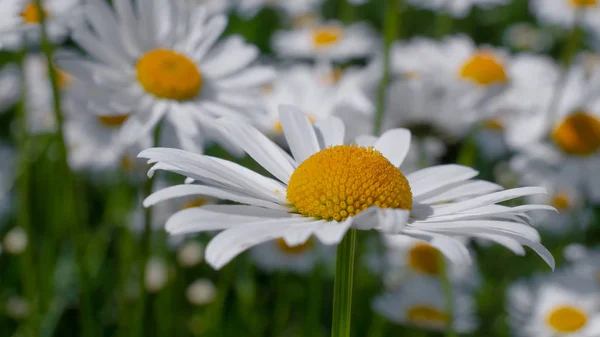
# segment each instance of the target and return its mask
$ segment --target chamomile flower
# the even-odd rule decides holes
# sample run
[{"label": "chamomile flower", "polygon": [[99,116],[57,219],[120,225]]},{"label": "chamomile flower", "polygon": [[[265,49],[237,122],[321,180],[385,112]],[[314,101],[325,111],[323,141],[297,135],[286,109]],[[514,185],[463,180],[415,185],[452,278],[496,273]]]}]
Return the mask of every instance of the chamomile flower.
[{"label": "chamomile flower", "polygon": [[228,20],[222,15],[207,16],[206,8],[199,6],[189,6],[185,0],[162,0],[145,3],[120,0],[114,2],[114,8],[101,1],[91,3],[85,10],[88,26],[77,30],[73,38],[91,57],[64,57],[61,64],[81,82],[74,95],[86,108],[100,116],[130,115],[120,127],[119,138],[123,144],[130,145],[151,133],[162,120],[173,129],[181,147],[201,151],[201,126],[211,130],[214,119],[221,116],[244,116],[258,101],[254,98],[260,91],[260,87],[271,80],[275,73],[270,68],[250,65],[258,56],[258,49],[245,43],[240,36],[232,36],[217,43],[226,26]]},{"label": "chamomile flower", "polygon": [[453,262],[462,263],[470,261],[469,251],[454,237],[467,236],[484,238],[503,244],[519,254],[524,253],[522,245],[530,246],[553,267],[554,263],[550,253],[539,243],[540,237],[523,216],[527,210],[554,210],[547,205],[527,205],[510,208],[496,203],[532,194],[545,193],[544,188],[532,187],[502,191],[501,187],[492,183],[472,179],[478,173],[467,167],[452,165],[430,167],[405,176],[399,169],[409,148],[410,132],[404,129],[389,130],[372,144],[343,145],[344,125],[339,119],[332,118],[312,125],[305,114],[293,107],[282,107],[280,122],[293,156],[289,155],[255,128],[237,119],[225,118],[218,122],[226,134],[275,177],[268,178],[229,161],[175,149],[155,148],[143,151],[139,156],[155,164],[150,172],[160,169],[175,172],[194,179],[202,184],[173,186],[154,193],[143,202],[146,208],[167,199],[196,195],[211,196],[236,202],[243,205],[218,205],[201,207],[177,212],[166,222],[166,228],[172,235],[217,230],[224,230],[213,238],[207,247],[206,261],[217,270],[245,250],[260,243],[281,238],[290,246],[300,245],[313,236],[325,244],[338,244],[350,227],[365,230],[376,229],[387,233],[415,237],[426,241],[437,248]]},{"label": "chamomile flower", "polygon": [[510,81],[507,65],[509,61],[508,55],[503,51],[489,47],[477,47],[467,36],[452,36],[441,42],[425,39],[415,39],[405,43],[397,43],[391,48],[391,67],[395,80],[388,89],[387,118],[398,120],[404,127],[426,126],[431,127],[452,141],[460,138],[473,127],[476,122],[484,119],[487,104],[504,92]]},{"label": "chamomile flower", "polygon": [[264,7],[272,7],[282,12],[291,17],[296,17],[304,15],[308,13],[313,13],[317,11],[323,0],[237,0],[237,11],[242,17],[251,18]]},{"label": "chamomile flower", "polygon": [[249,252],[255,264],[261,269],[269,272],[278,271],[288,271],[300,274],[305,274],[310,272],[317,264],[330,262],[335,255],[335,250],[330,246],[325,246],[315,239],[311,237],[305,243],[295,246],[289,246],[283,238],[264,243],[252,248]]},{"label": "chamomile flower", "polygon": [[256,123],[262,131],[270,135],[281,135],[282,129],[279,119],[279,105],[284,104],[289,104],[297,107],[306,114],[313,123],[317,122],[335,114],[349,114],[354,112],[369,116],[373,114],[375,107],[361,87],[353,73],[345,73],[340,70],[335,70],[328,66],[311,67],[307,66],[295,66],[291,68],[280,70],[279,75],[272,85],[265,88],[263,96],[265,111],[264,116],[257,117]]},{"label": "chamomile flower", "polygon": [[19,73],[19,69],[13,65],[7,65],[0,70],[0,113],[4,112],[15,104],[19,99],[21,91],[21,77]]},{"label": "chamomile flower", "polygon": [[431,277],[441,279],[444,275],[444,269],[448,267],[448,274],[452,282],[457,286],[465,286],[471,288],[479,286],[481,279],[478,271],[474,265],[460,264],[452,264],[445,260],[442,255],[436,248],[421,240],[403,236],[384,234],[383,239],[385,249],[383,266],[382,270],[388,286],[393,286],[393,288],[401,287],[408,279],[416,277],[420,278],[427,277]]},{"label": "chamomile flower", "polygon": [[533,0],[529,2],[531,11],[540,21],[547,24],[556,25],[568,28],[577,24],[589,26],[593,26],[598,25],[598,17],[600,14],[600,4],[595,0]]},{"label": "chamomile flower", "polygon": [[272,46],[277,55],[284,58],[314,59],[338,62],[361,58],[365,58],[374,54],[378,49],[378,43],[377,38],[373,31],[364,23],[355,23],[349,26],[343,26],[340,22],[334,21],[328,21],[323,23],[302,27],[289,31],[280,31],[275,33],[272,39]]},{"label": "chamomile flower", "polygon": [[540,337],[571,336],[575,337],[596,336],[600,330],[600,322],[598,288],[587,280],[578,277],[567,269],[555,273],[551,275],[540,275],[529,280],[521,280],[512,285],[508,290],[508,305],[509,323],[516,335],[524,337],[530,336]]},{"label": "chamomile flower", "polygon": [[432,10],[438,12],[448,12],[452,17],[461,18],[467,16],[473,7],[491,8],[496,6],[505,4],[509,2],[509,0],[409,0],[409,3],[415,6]]},{"label": "chamomile flower", "polygon": [[391,321],[398,324],[415,326],[426,330],[445,331],[451,318],[452,329],[460,333],[468,333],[474,331],[478,324],[474,310],[474,302],[472,294],[464,289],[458,288],[453,289],[454,298],[452,314],[447,311],[445,299],[440,280],[429,278],[415,278],[403,285],[400,290],[386,293],[376,298],[373,302],[373,309]]},{"label": "chamomile flower", "polygon": [[[15,49],[20,47],[23,43],[32,44],[39,44],[41,37],[41,33],[39,9],[33,0],[2,0],[0,3],[2,10],[0,13],[0,21],[4,27],[0,27],[0,48]],[[58,43],[66,39],[72,28],[80,22],[80,15],[81,4],[80,0],[42,0],[42,9],[45,13],[48,37],[53,42]]]},{"label": "chamomile flower", "polygon": [[535,167],[538,171],[547,172],[546,176],[551,175],[559,176],[576,189],[583,191],[583,197],[593,202],[600,202],[600,180],[597,176],[597,169],[600,164],[600,101],[595,94],[599,84],[599,71],[591,76],[580,66],[576,66],[569,71],[561,91],[548,103],[547,108],[537,113],[512,119],[512,132],[506,132],[508,145],[519,148],[520,152],[513,160],[513,170],[523,176],[527,175],[531,167]]}]

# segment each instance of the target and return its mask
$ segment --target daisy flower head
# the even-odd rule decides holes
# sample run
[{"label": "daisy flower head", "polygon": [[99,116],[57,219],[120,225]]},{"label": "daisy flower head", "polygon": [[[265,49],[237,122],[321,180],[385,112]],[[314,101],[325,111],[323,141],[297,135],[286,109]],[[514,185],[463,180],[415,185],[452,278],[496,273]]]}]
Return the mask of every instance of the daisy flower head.
[{"label": "daisy flower head", "polygon": [[566,336],[580,337],[587,336],[596,336],[600,328],[599,301],[597,286],[590,282],[573,274],[571,270],[565,269],[550,275],[539,275],[527,280],[520,280],[509,287],[507,294],[508,304],[509,324],[516,335],[524,337],[543,337]]},{"label": "daisy flower head", "polygon": [[73,38],[90,56],[79,56],[62,58],[61,63],[79,82],[74,95],[86,108],[100,116],[128,115],[119,128],[121,143],[129,145],[146,136],[164,119],[165,125],[173,129],[181,147],[197,151],[201,151],[201,128],[210,129],[215,118],[222,116],[238,116],[243,119],[246,112],[259,104],[255,98],[263,84],[268,83],[274,76],[273,70],[268,67],[250,65],[257,59],[259,52],[256,47],[246,44],[240,36],[232,36],[222,41],[217,42],[227,25],[227,18],[222,15],[214,15],[209,18],[204,6],[191,6],[184,0],[160,0],[142,4],[140,0],[136,1],[137,7],[129,0],[117,0],[112,8],[103,1],[93,1],[84,10],[88,25],[76,31]]},{"label": "daisy flower head", "polygon": [[8,65],[0,69],[0,113],[4,112],[15,104],[19,99],[21,91],[21,78],[19,70],[17,66],[13,65]]},{"label": "daisy flower head", "polygon": [[[0,3],[2,10],[0,13],[0,27],[0,49],[16,49],[24,44],[39,44],[41,37],[41,31],[39,9],[33,0],[2,0]],[[42,10],[45,15],[48,36],[51,41],[58,44],[67,38],[71,31],[80,21],[80,16],[81,0],[42,0]]]},{"label": "daisy flower head", "polygon": [[519,149],[519,153],[513,160],[511,165],[517,174],[527,177],[532,167],[539,171],[546,172],[546,176],[554,174],[571,183],[574,188],[583,191],[583,196],[593,202],[600,202],[600,181],[597,177],[597,169],[600,164],[600,102],[596,94],[600,77],[600,71],[590,76],[582,66],[574,66],[568,73],[562,90],[548,104],[546,108],[537,113],[518,117],[511,120],[512,125],[507,130],[506,137],[508,145]]},{"label": "daisy flower head", "polygon": [[446,306],[445,298],[440,280],[429,278],[415,278],[406,283],[398,290],[388,292],[374,299],[372,306],[374,310],[394,323],[413,326],[432,331],[445,331],[450,319],[453,330],[460,333],[467,333],[472,332],[477,328],[478,324],[475,314],[475,308],[473,296],[468,290],[460,288],[453,289],[453,313],[448,313]]},{"label": "daisy flower head", "polygon": [[540,236],[528,223],[524,212],[535,210],[555,210],[548,205],[501,206],[496,203],[532,194],[545,193],[544,188],[530,187],[503,191],[497,184],[471,179],[478,174],[472,169],[457,165],[434,166],[406,175],[399,170],[409,148],[411,134],[405,129],[390,130],[378,138],[362,138],[366,144],[344,145],[344,125],[338,118],[331,118],[313,125],[305,114],[291,106],[283,106],[280,115],[283,132],[291,151],[292,157],[252,126],[234,118],[220,119],[219,124],[232,141],[242,148],[275,178],[269,178],[226,160],[175,149],[151,148],[138,155],[154,164],[149,173],[159,169],[179,173],[202,184],[173,186],[156,192],[144,201],[146,208],[167,199],[193,195],[204,195],[237,202],[242,205],[217,205],[184,210],[173,215],[165,225],[168,232],[175,234],[222,230],[207,246],[207,262],[218,269],[245,250],[260,243],[281,238],[292,247],[306,242],[312,235],[325,244],[338,244],[350,227],[367,231],[373,229],[392,234],[410,236],[424,240],[440,250],[453,263],[470,263],[470,255],[463,243],[455,238],[462,236],[480,237],[505,245],[517,253],[524,254],[523,244],[532,248],[550,265],[555,265],[552,256],[540,243]]},{"label": "daisy flower head", "polygon": [[288,31],[279,31],[274,34],[272,38],[272,45],[273,49],[277,55],[284,58],[311,59],[339,62],[368,57],[374,54],[378,49],[378,39],[370,27],[365,23],[355,23],[349,26],[345,26],[341,23],[337,21],[329,21],[298,28]]},{"label": "daisy flower head", "polygon": [[600,14],[600,3],[596,0],[533,0],[529,2],[531,11],[537,18],[541,22],[546,24],[562,26],[562,27],[569,28],[579,24],[586,26],[597,26],[598,17]]},{"label": "daisy flower head", "polygon": [[287,244],[285,240],[281,238],[261,244],[250,249],[249,252],[255,264],[261,269],[268,272],[279,271],[287,271],[299,274],[305,274],[310,272],[320,263],[324,263],[333,262],[335,255],[335,251],[332,246],[326,246],[311,236],[305,243],[295,246],[291,246]]},{"label": "daisy flower head", "polygon": [[237,10],[240,15],[245,18],[251,18],[257,14],[263,7],[271,7],[276,9],[291,17],[297,17],[312,13],[317,12],[323,0],[235,0],[237,3]]},{"label": "daisy flower head", "polygon": [[491,8],[496,6],[505,4],[509,2],[509,0],[409,0],[409,3],[415,6],[439,12],[446,12],[456,18],[463,18],[468,15],[473,7]]},{"label": "daisy flower head", "polygon": [[281,135],[283,130],[279,118],[279,105],[288,104],[295,106],[305,113],[313,124],[317,122],[328,118],[333,115],[341,115],[357,113],[367,116],[372,116],[375,108],[371,100],[362,89],[358,78],[352,73],[333,68],[328,65],[321,65],[314,67],[303,65],[297,65],[290,68],[281,69],[277,78],[273,83],[265,88],[262,98],[264,102],[265,114],[257,118],[256,123],[265,134],[272,135]]},{"label": "daisy flower head", "polygon": [[383,234],[383,240],[385,248],[384,259],[382,269],[386,283],[391,288],[396,288],[400,287],[411,278],[422,278],[427,277],[441,279],[444,275],[444,268],[448,268],[447,272],[453,284],[457,286],[473,288],[480,286],[481,279],[479,272],[474,264],[450,264],[436,248],[424,241],[404,236]]}]

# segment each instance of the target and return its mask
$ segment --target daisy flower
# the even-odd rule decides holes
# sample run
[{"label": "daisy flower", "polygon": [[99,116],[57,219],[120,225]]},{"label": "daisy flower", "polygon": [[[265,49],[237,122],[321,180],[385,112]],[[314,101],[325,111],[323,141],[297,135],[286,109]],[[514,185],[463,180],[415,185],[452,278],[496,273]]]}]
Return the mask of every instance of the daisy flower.
[{"label": "daisy flower", "polygon": [[5,111],[11,107],[19,100],[21,91],[21,78],[20,73],[18,67],[11,65],[7,65],[0,70],[0,113]]},{"label": "daisy flower", "polygon": [[322,244],[312,236],[305,243],[295,246],[289,246],[283,238],[264,243],[250,249],[249,253],[255,263],[259,268],[268,272],[279,271],[287,271],[299,274],[305,274],[311,272],[316,265],[320,263],[330,262],[334,260],[335,252],[332,246],[326,246]]},{"label": "daisy flower", "polygon": [[313,67],[298,65],[290,68],[280,70],[277,79],[270,85],[265,87],[263,98],[266,114],[257,118],[256,123],[264,133],[271,135],[281,135],[282,127],[279,118],[279,105],[284,104],[289,104],[297,107],[306,114],[311,122],[315,123],[335,114],[341,115],[350,114],[354,112],[368,116],[372,116],[375,108],[370,99],[362,89],[356,76],[352,73],[347,72],[324,65]]},{"label": "daisy flower", "polygon": [[487,104],[504,92],[510,83],[508,68],[509,56],[501,50],[489,47],[477,47],[467,36],[452,36],[441,42],[419,38],[406,42],[398,42],[394,44],[390,53],[391,71],[395,79],[388,89],[387,119],[394,119],[403,126],[421,129],[425,126],[431,127],[441,135],[446,135],[452,140],[457,140],[466,134],[476,122],[483,119]]},{"label": "daisy flower", "polygon": [[597,176],[597,169],[600,164],[600,101],[597,97],[596,93],[600,83],[600,72],[596,72],[591,76],[580,66],[575,66],[568,73],[563,87],[557,96],[548,103],[547,108],[536,113],[511,119],[511,132],[506,133],[507,143],[521,151],[514,160],[513,169],[520,175],[527,175],[530,167],[535,167],[552,175],[559,176],[575,188],[583,192],[583,196],[593,202],[600,202],[600,180]]},{"label": "daisy flower", "polygon": [[274,34],[272,40],[272,48],[279,57],[290,58],[313,59],[341,62],[359,58],[365,58],[374,54],[378,49],[378,43],[377,38],[373,31],[364,23],[355,23],[349,26],[343,26],[339,21],[327,21],[327,22],[299,28],[289,31],[279,31]]},{"label": "daisy flower", "polygon": [[474,309],[474,302],[473,295],[464,289],[458,288],[453,289],[454,299],[452,316],[447,312],[445,299],[442,286],[439,280],[428,278],[415,278],[404,284],[400,290],[386,293],[374,299],[372,308],[389,320],[398,324],[415,326],[423,329],[435,331],[444,331],[448,325],[448,321],[452,319],[452,329],[460,333],[469,333],[474,331],[478,324]]},{"label": "daisy flower", "polygon": [[296,17],[311,13],[317,12],[323,0],[237,0],[237,11],[242,17],[249,18],[254,17],[263,7],[272,7],[282,12],[291,17]]},{"label": "daisy flower", "polygon": [[178,185],[158,191],[143,201],[146,208],[164,200],[193,195],[203,195],[238,202],[243,205],[220,205],[200,207],[175,213],[166,223],[166,228],[172,235],[215,230],[224,230],[213,238],[207,247],[206,261],[217,270],[249,247],[274,239],[283,238],[288,245],[295,246],[305,242],[313,235],[325,244],[338,244],[350,227],[364,230],[375,229],[392,234],[411,236],[427,241],[456,263],[470,262],[469,252],[456,237],[465,236],[481,237],[503,244],[519,254],[525,253],[521,245],[530,246],[553,267],[553,257],[539,242],[540,236],[527,222],[524,212],[531,210],[554,210],[546,205],[527,205],[510,208],[496,203],[532,194],[545,193],[544,188],[532,187],[502,191],[501,187],[492,183],[471,179],[478,174],[473,169],[456,165],[432,166],[405,176],[399,168],[410,146],[410,131],[403,129],[390,130],[370,144],[343,145],[344,124],[335,118],[312,125],[305,114],[290,106],[284,106],[280,115],[283,132],[291,150],[292,157],[252,126],[234,118],[224,118],[218,122],[226,134],[275,178],[266,177],[226,160],[175,149],[155,148],[143,151],[139,156],[155,164],[149,173],[159,169],[179,173],[202,183],[197,185]]},{"label": "daisy flower", "polygon": [[551,275],[539,275],[529,280],[521,280],[510,286],[507,293],[508,300],[507,309],[509,316],[509,323],[516,335],[525,337],[529,336],[542,337],[567,336],[574,337],[596,336],[600,328],[599,299],[597,286],[573,274],[569,269],[556,272]]},{"label": "daisy flower", "polygon": [[408,280],[415,277],[419,278],[430,277],[441,279],[444,275],[445,263],[448,268],[448,274],[452,282],[457,286],[466,286],[472,288],[478,287],[481,281],[481,278],[478,271],[474,265],[462,264],[450,264],[437,249],[424,241],[404,236],[384,234],[383,239],[385,249],[383,266],[381,267],[388,285],[394,288],[400,287]]},{"label": "daisy flower", "polygon": [[[38,44],[41,38],[41,34],[39,9],[33,0],[1,0],[0,5],[2,9],[0,17],[0,48],[17,49],[24,43],[33,44]],[[65,40],[69,34],[72,28],[76,26],[80,21],[80,12],[81,4],[79,0],[43,0],[42,4],[46,17],[47,32],[50,40],[55,43],[59,43]]]},{"label": "daisy flower", "polygon": [[227,24],[226,16],[216,14],[208,19],[205,7],[199,6],[192,7],[182,0],[161,0],[142,5],[137,0],[137,7],[129,0],[116,0],[113,8],[102,1],[94,1],[85,8],[85,16],[89,25],[76,31],[73,38],[91,57],[62,57],[62,64],[80,83],[73,95],[88,109],[100,116],[128,115],[120,127],[119,136],[124,145],[129,145],[146,136],[163,120],[174,130],[182,148],[201,151],[201,128],[211,129],[214,118],[222,116],[234,116],[245,117],[246,112],[258,103],[255,97],[260,91],[260,87],[271,80],[275,74],[270,68],[250,65],[259,56],[258,48],[247,44],[238,36],[232,36],[217,43]]},{"label": "daisy flower", "polygon": [[597,25],[597,20],[600,13],[600,4],[595,0],[533,0],[529,2],[531,11],[537,18],[541,22],[553,25],[557,25],[568,28],[572,27],[577,24],[589,26],[593,26]]},{"label": "daisy flower", "polygon": [[456,18],[462,18],[468,15],[473,7],[491,8],[496,6],[505,4],[509,2],[509,0],[408,0],[409,3],[415,6],[432,10],[438,12],[446,12]]}]

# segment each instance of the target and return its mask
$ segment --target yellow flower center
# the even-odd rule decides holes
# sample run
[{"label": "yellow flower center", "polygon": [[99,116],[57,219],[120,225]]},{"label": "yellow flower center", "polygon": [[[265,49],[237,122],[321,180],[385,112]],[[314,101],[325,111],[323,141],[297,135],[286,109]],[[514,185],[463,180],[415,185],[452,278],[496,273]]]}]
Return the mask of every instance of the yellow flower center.
[{"label": "yellow flower center", "polygon": [[571,4],[572,5],[576,7],[593,7],[597,5],[597,0],[569,0]]},{"label": "yellow flower center", "polygon": [[558,147],[567,154],[579,156],[587,156],[596,153],[600,148],[600,121],[592,115],[582,111],[578,111],[563,120],[554,130],[551,136]]},{"label": "yellow flower center", "polygon": [[464,63],[460,70],[459,75],[463,79],[472,81],[477,84],[482,86],[486,86],[495,84],[506,83],[508,78],[503,65],[492,53],[481,51],[476,53]]},{"label": "yellow flower center", "polygon": [[500,132],[504,130],[504,126],[501,120],[497,119],[488,119],[483,123],[483,127],[488,130],[493,131]]},{"label": "yellow flower center", "polygon": [[557,210],[562,211],[566,211],[570,209],[570,201],[569,196],[565,193],[556,193],[552,198],[550,202],[550,205],[554,206]]},{"label": "yellow flower center", "polygon": [[327,47],[337,43],[341,38],[343,34],[343,29],[333,26],[327,26],[314,29],[312,33],[312,42],[315,47]]},{"label": "yellow flower center", "polygon": [[[41,18],[39,14],[38,6],[35,4],[27,4],[25,8],[21,14],[21,16],[25,22],[25,23],[34,24],[40,23],[41,19]],[[47,18],[48,16],[48,12],[44,9],[44,13]]]},{"label": "yellow flower center", "polygon": [[577,308],[569,306],[561,306],[551,311],[547,318],[547,323],[556,331],[560,333],[572,333],[577,331],[581,329],[587,322],[587,317],[585,313]]},{"label": "yellow flower center", "polygon": [[441,255],[437,249],[432,246],[428,244],[422,243],[418,243],[411,248],[408,254],[408,263],[412,270],[430,275],[441,275],[442,269],[442,264]]},{"label": "yellow flower center", "polygon": [[332,221],[343,221],[372,206],[387,208],[412,209],[412,194],[408,181],[399,169],[394,166],[378,151],[372,148],[354,146],[338,145],[323,150],[312,155],[298,166],[291,176],[287,191],[287,198],[293,205],[297,212],[305,216]]},{"label": "yellow flower center", "polygon": [[128,114],[123,114],[125,115],[109,115],[97,116],[99,123],[105,127],[110,128],[115,128],[119,127],[126,121],[129,116]]},{"label": "yellow flower center", "polygon": [[208,200],[205,198],[197,198],[185,203],[182,207],[182,209],[188,209],[192,208],[199,207],[206,205]]},{"label": "yellow flower center", "polygon": [[438,326],[444,326],[448,319],[448,315],[441,311],[433,307],[425,305],[417,305],[412,307],[407,310],[407,317],[409,321],[416,325],[422,325],[429,326],[433,325]]},{"label": "yellow flower center", "polygon": [[338,83],[341,79],[342,78],[344,73],[343,69],[339,68],[335,68],[334,70],[327,74],[323,76],[323,83],[326,85],[334,85]]},{"label": "yellow flower center", "polygon": [[135,159],[131,156],[132,155],[126,154],[122,156],[120,163],[121,168],[126,171],[131,171],[135,166]]},{"label": "yellow flower center", "polygon": [[313,245],[313,239],[311,238],[304,243],[296,246],[289,246],[283,238],[278,238],[275,242],[277,249],[283,253],[287,255],[299,255],[304,253],[311,249]]},{"label": "yellow flower center", "polygon": [[187,57],[174,51],[163,49],[156,49],[148,52],[139,59],[137,63],[137,78],[142,87],[148,92],[157,97],[181,101],[192,99],[198,95],[201,91],[203,82],[201,73],[195,63]]},{"label": "yellow flower center", "polygon": [[57,68],[56,70],[57,76],[57,82],[58,86],[62,89],[66,89],[70,86],[72,82],[72,75],[62,70]]}]

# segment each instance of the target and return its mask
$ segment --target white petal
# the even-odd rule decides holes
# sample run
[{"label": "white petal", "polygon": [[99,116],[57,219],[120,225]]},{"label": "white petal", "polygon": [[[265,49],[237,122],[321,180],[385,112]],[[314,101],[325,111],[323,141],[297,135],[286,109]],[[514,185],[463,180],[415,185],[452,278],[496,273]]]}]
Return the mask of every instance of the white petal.
[{"label": "white petal", "polygon": [[322,145],[321,148],[326,148],[331,146],[340,145],[344,144],[345,130],[345,126],[343,122],[340,118],[333,116],[317,121],[315,126],[319,130],[319,134],[322,141]]},{"label": "white petal", "polygon": [[296,108],[296,107],[288,105],[281,105],[279,108],[279,112],[280,120],[286,140],[296,161],[301,163],[320,150],[315,131],[307,116]]},{"label": "white petal", "polygon": [[449,165],[443,165],[435,166],[417,171],[408,175],[407,177],[413,194],[413,198],[417,198],[427,193],[435,190],[455,183],[461,181],[467,180],[476,176],[478,172],[468,167],[451,164]]},{"label": "white petal", "polygon": [[465,245],[460,241],[451,237],[413,229],[409,229],[404,232],[407,235],[427,241],[431,245],[438,249],[449,261],[455,264],[471,264],[472,260],[469,252]]},{"label": "white petal", "polygon": [[404,228],[407,224],[410,213],[408,210],[385,208],[386,209],[377,208],[377,213],[378,225],[376,229],[382,232],[390,234],[397,234],[401,233]]},{"label": "white petal", "polygon": [[235,143],[242,148],[255,160],[277,178],[281,181],[287,184],[291,175],[295,168],[290,164],[287,158],[282,154],[283,150],[256,129],[238,120],[230,118],[223,118],[217,121],[228,133],[229,138]]},{"label": "white petal", "polygon": [[324,227],[315,231],[315,235],[323,244],[328,245],[332,245],[340,243],[351,226],[352,226],[353,218],[348,218],[347,220],[341,223],[331,222],[324,224]]},{"label": "white petal", "polygon": [[529,195],[542,194],[547,194],[546,189],[541,187],[521,187],[523,188],[518,188],[501,191],[489,194],[458,202],[437,206],[433,206],[433,215],[435,216],[451,214],[485,206]]},{"label": "white petal", "polygon": [[503,189],[503,187],[497,184],[491,182],[480,180],[471,180],[473,181],[459,182],[446,187],[448,188],[443,191],[437,191],[414,198],[414,201],[424,204],[433,204],[455,200],[461,198],[469,197],[486,194],[498,191]]},{"label": "white petal", "polygon": [[374,147],[382,153],[394,166],[399,167],[404,160],[410,148],[411,134],[408,129],[394,129],[387,131],[376,140]]},{"label": "white petal", "polygon": [[189,185],[183,184],[165,188],[153,193],[144,200],[144,207],[149,207],[165,200],[187,196],[199,195],[212,197],[236,202],[251,205],[284,211],[286,211],[287,207],[268,201],[239,194],[229,191],[214,187],[198,185]]},{"label": "white petal", "polygon": [[214,269],[219,269],[245,250],[255,245],[271,240],[277,239],[283,237],[290,228],[312,227],[317,223],[321,223],[325,221],[315,221],[311,219],[299,217],[293,217],[295,218],[271,220],[246,224],[234,227],[224,231],[215,236],[208,245],[206,251],[206,260]]},{"label": "white petal", "polygon": [[368,135],[361,135],[356,138],[356,143],[357,145],[365,147],[374,146],[378,138],[376,136]]},{"label": "white petal", "polygon": [[525,255],[525,251],[522,245],[518,242],[510,238],[499,235],[489,234],[478,234],[477,237],[483,239],[489,240],[501,245],[512,251],[515,254],[521,256]]}]

